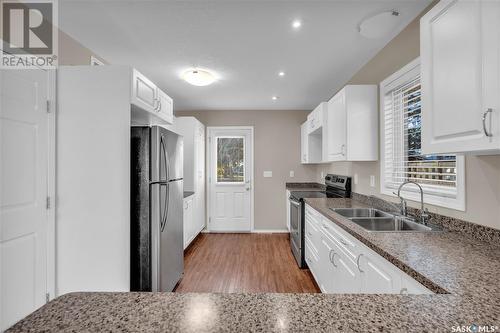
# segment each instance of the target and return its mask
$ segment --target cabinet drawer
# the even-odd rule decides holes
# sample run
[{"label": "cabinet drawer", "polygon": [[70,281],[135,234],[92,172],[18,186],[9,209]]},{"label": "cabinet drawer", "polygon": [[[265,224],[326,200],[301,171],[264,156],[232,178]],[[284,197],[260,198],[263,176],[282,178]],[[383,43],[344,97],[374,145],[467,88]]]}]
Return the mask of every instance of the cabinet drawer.
[{"label": "cabinet drawer", "polygon": [[320,241],[320,231],[318,223],[312,222],[310,218],[306,217],[305,222],[305,236],[308,237],[313,244],[318,244]]},{"label": "cabinet drawer", "polygon": [[338,227],[334,226],[333,223],[326,218],[322,217],[321,225],[321,229],[322,233],[337,243],[337,244],[345,253],[349,258],[351,260],[355,262],[358,256],[362,251],[361,247],[356,243],[351,240],[352,236],[348,235]]},{"label": "cabinet drawer", "polygon": [[312,222],[314,222],[318,224],[322,221],[321,220],[322,215],[318,212],[309,206],[307,205],[305,205],[305,215],[306,217],[310,217],[312,220]]}]

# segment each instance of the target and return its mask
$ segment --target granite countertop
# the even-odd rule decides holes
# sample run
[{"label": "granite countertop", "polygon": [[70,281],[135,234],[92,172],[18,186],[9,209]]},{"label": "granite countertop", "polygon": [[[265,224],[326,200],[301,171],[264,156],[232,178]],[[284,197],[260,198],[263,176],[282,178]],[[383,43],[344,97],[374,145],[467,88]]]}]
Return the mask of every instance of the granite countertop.
[{"label": "granite countertop", "polygon": [[488,332],[499,331],[500,321],[500,284],[498,280],[500,272],[500,245],[489,242],[483,242],[452,232],[428,233],[369,233],[350,221],[333,212],[328,208],[355,207],[365,207],[361,203],[348,199],[322,199],[306,199],[306,203],[370,247],[420,282],[439,294],[429,295],[303,294],[284,294],[264,293],[260,294],[132,293],[75,293],[62,296],[50,302],[11,328],[8,332],[63,331],[151,331],[155,332],[174,331],[196,332],[281,331],[303,332],[342,331],[450,332],[457,326],[483,325],[490,327]]},{"label": "granite countertop", "polygon": [[191,191],[184,191],[183,196],[183,198],[186,198],[190,196],[195,194],[195,192]]}]

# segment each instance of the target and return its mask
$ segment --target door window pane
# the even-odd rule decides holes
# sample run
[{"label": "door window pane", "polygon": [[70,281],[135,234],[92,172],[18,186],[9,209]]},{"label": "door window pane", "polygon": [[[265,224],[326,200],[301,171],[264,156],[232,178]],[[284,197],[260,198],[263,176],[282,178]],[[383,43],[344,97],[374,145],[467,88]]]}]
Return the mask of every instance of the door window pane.
[{"label": "door window pane", "polygon": [[217,137],[217,182],[229,183],[244,182],[244,137]]}]

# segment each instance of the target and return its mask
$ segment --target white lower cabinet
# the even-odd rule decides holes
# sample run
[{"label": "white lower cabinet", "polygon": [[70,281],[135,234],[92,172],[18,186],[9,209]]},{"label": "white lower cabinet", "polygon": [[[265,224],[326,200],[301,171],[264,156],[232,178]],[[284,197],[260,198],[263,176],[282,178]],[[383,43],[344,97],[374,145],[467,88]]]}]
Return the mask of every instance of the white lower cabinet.
[{"label": "white lower cabinet", "polygon": [[290,203],[289,199],[290,195],[290,191],[288,190],[286,190],[286,222],[287,230],[290,231]]},{"label": "white lower cabinet", "polygon": [[432,292],[365,245],[324,217],[317,211],[306,205],[305,214],[305,258],[311,272],[323,293],[357,293],[380,294],[432,294]]},{"label": "white lower cabinet", "polygon": [[193,213],[193,195],[183,199],[183,206],[183,235],[184,235],[183,239],[184,249],[188,248],[187,247],[195,237],[198,233],[195,233],[195,229]]}]

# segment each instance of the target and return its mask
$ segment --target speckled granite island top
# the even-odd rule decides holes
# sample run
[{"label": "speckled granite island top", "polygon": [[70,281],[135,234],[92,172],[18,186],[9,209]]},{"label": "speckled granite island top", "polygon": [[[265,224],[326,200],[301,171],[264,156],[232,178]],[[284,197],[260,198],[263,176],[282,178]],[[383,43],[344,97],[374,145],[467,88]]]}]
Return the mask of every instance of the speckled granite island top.
[{"label": "speckled granite island top", "polygon": [[400,268],[431,289],[442,293],[431,295],[413,295],[269,294],[121,293],[75,293],[62,296],[52,301],[11,328],[8,332],[96,332],[100,331],[121,332],[270,332],[276,331],[305,332],[381,332],[454,332],[460,326],[480,325],[489,327],[487,332],[500,332],[500,245],[467,238],[460,234],[451,232],[435,233],[369,233],[348,220],[333,212],[329,208],[365,206],[349,199],[306,199],[307,203]]}]

